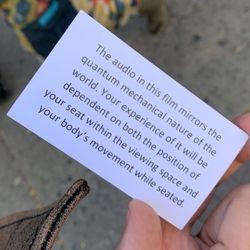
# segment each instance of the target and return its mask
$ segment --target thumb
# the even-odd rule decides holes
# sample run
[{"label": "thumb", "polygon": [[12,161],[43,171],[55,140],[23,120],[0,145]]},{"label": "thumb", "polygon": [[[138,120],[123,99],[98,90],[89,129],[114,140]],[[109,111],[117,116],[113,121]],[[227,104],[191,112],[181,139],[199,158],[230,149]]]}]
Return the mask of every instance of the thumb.
[{"label": "thumb", "polygon": [[144,250],[161,249],[162,240],[161,235],[162,237],[161,224],[160,219],[153,209],[149,206],[143,202],[136,200],[132,200],[129,205],[126,222],[125,230],[120,241],[118,245],[117,250]]}]

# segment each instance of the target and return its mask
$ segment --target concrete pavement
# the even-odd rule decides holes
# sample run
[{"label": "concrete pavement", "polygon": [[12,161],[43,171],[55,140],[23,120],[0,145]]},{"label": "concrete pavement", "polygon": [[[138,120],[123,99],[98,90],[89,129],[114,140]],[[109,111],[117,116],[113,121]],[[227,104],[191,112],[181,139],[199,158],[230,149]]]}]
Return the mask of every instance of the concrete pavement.
[{"label": "concrete pavement", "polygon": [[[97,176],[22,127],[6,117],[6,113],[10,106],[40,65],[39,61],[35,56],[23,51],[13,33],[5,24],[0,23],[0,70],[4,82],[13,92],[13,97],[7,102],[0,105],[0,217],[13,212],[37,207],[52,202],[60,196],[74,180],[80,177],[86,177],[91,187],[91,193],[77,208],[67,222],[56,245],[55,249],[59,250],[68,249],[84,249],[99,250],[114,249],[122,231],[129,197],[124,194]],[[133,18],[128,25],[117,32],[118,36],[137,50],[158,66],[217,110],[230,119],[236,115],[250,109],[250,33],[249,29],[250,17],[250,3],[246,0],[233,1],[229,0],[206,1],[202,0],[169,0],[170,22],[168,28],[159,35],[153,36],[147,33],[145,19],[138,17]],[[218,190],[209,208],[210,209],[232,188],[242,183],[248,183],[250,179],[250,164],[246,165]],[[203,219],[196,226],[200,226]]]}]

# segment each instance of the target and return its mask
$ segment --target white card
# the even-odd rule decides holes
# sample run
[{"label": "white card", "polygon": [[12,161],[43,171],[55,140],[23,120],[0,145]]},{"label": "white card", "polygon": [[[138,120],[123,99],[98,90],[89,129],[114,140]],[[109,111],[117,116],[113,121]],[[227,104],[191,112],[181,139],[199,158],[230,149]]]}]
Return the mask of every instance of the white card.
[{"label": "white card", "polygon": [[159,215],[180,229],[182,229],[217,183],[248,139],[248,135],[203,102],[99,24],[85,13],[81,11],[12,107],[8,114],[12,118],[50,143],[87,167],[132,197],[145,201],[155,209]]}]

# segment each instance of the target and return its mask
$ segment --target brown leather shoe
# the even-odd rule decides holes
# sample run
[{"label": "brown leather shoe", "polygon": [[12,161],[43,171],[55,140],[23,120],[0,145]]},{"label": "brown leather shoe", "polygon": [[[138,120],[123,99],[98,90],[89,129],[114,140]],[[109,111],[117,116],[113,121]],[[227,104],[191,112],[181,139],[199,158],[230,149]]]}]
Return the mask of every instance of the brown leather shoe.
[{"label": "brown leather shoe", "polygon": [[76,207],[80,200],[88,194],[89,190],[87,182],[81,179],[75,182],[61,199],[54,203],[46,207],[18,213],[10,215],[0,220],[0,250],[48,250],[52,248],[56,238],[69,214]]},{"label": "brown leather shoe", "polygon": [[149,31],[153,34],[154,34],[158,33],[161,29],[167,25],[168,21],[168,14],[167,7],[165,1],[166,0],[141,0],[140,6],[139,10],[141,14],[147,16],[148,21],[148,25]]}]

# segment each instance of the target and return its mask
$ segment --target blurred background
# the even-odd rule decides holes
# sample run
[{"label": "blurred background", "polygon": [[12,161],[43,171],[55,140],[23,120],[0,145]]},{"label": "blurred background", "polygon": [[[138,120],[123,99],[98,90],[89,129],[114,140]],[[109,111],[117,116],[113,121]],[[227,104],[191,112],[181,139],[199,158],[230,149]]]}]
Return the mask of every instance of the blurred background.
[{"label": "blurred background", "polygon": [[[130,198],[126,195],[82,166],[22,127],[15,122],[6,117],[6,113],[17,97],[41,64],[36,55],[24,51],[20,45],[13,31],[1,20],[0,25],[0,70],[2,81],[8,89],[12,90],[12,97],[5,102],[0,104],[0,217],[17,211],[35,208],[53,202],[63,194],[71,183],[79,177],[86,178],[92,190],[87,198],[83,200],[67,221],[54,248],[58,250],[75,249],[107,250],[114,249],[122,232],[128,203]],[[147,30],[146,19],[140,16],[132,17],[126,26],[118,29],[115,34],[203,100],[225,116],[230,119],[250,109],[250,2],[246,0],[167,0],[169,15],[169,25],[157,35],[151,35]],[[247,164],[229,180],[220,186],[205,214],[196,225],[197,230],[207,215],[224,195],[237,185],[250,182],[250,164]]]}]

